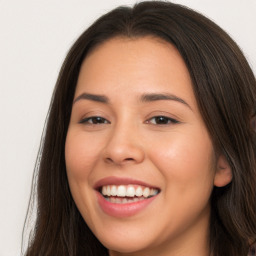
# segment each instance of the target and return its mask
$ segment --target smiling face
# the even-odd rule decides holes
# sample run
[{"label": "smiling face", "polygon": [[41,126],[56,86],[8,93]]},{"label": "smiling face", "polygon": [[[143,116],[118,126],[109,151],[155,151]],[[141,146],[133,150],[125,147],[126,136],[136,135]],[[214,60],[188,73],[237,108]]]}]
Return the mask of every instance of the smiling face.
[{"label": "smiling face", "polygon": [[82,65],[79,76],[66,140],[65,153],[68,179],[72,195],[78,208],[87,224],[96,236],[110,251],[110,255],[122,255],[128,253],[132,255],[171,255],[207,255],[208,246],[210,205],[209,199],[215,181],[218,164],[210,137],[198,109],[188,71],[178,51],[171,45],[155,38],[145,37],[136,39],[117,38],[107,41],[91,52]]}]

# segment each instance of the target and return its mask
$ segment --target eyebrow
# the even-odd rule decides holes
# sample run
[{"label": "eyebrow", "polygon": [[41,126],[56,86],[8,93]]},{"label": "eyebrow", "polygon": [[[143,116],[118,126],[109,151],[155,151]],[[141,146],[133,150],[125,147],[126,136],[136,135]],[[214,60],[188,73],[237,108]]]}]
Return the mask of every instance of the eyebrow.
[{"label": "eyebrow", "polygon": [[104,103],[109,103],[109,99],[105,96],[103,95],[91,94],[87,93],[83,93],[77,97],[73,102],[73,104],[80,100],[88,100]]},{"label": "eyebrow", "polygon": [[[188,103],[184,100],[181,98],[169,93],[149,93],[145,94],[144,94],[140,97],[140,101],[143,102],[150,102],[164,100],[169,100],[178,102],[183,104],[192,110],[192,109]],[[73,104],[80,100],[89,100],[107,104],[110,102],[109,98],[103,95],[93,94],[85,93],[83,93],[77,97],[73,102]]]},{"label": "eyebrow", "polygon": [[192,110],[191,106],[184,100],[182,98],[178,97],[175,95],[168,93],[152,93],[148,94],[143,94],[141,97],[141,101],[144,102],[149,102],[163,100],[169,100],[176,101],[183,104],[188,107]]}]

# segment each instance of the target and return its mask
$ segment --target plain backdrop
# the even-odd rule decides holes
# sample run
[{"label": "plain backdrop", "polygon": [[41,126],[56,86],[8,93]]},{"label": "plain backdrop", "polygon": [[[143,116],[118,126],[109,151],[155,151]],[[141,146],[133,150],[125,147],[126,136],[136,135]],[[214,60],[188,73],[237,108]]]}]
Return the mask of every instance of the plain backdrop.
[{"label": "plain backdrop", "polygon": [[[41,135],[53,88],[62,62],[70,46],[82,31],[91,24],[94,20],[107,11],[119,5],[133,5],[136,0],[21,0],[0,0],[0,256],[19,256],[21,247],[22,231],[26,214],[30,193],[32,178]],[[256,71],[256,33],[255,29],[256,19],[256,0],[251,0],[174,0],[173,2],[184,4],[204,14],[213,20],[228,32],[241,47],[249,61],[254,72]]]}]

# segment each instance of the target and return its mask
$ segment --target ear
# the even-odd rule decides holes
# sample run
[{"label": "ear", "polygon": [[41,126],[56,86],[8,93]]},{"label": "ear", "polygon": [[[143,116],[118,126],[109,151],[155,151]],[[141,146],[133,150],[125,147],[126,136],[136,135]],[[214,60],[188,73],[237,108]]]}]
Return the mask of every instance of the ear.
[{"label": "ear", "polygon": [[223,187],[230,183],[232,180],[232,171],[230,166],[225,156],[224,155],[220,155],[217,160],[217,168],[214,179],[214,185],[217,187]]}]

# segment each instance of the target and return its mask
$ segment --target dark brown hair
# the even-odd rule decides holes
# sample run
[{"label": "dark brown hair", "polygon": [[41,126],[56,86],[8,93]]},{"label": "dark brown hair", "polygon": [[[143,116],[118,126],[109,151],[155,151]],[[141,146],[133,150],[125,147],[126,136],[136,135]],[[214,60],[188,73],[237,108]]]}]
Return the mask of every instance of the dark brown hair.
[{"label": "dark brown hair", "polygon": [[66,172],[64,152],[65,141],[70,118],[73,99],[80,67],[87,54],[98,45],[111,38],[120,36],[132,38],[147,36],[154,36],[172,44],[177,48],[186,64],[192,80],[194,93],[202,116],[212,139],[216,152],[223,154],[227,159],[232,169],[233,179],[231,183],[223,188],[214,188],[211,200],[210,249],[213,256],[243,256],[247,255],[250,243],[256,240],[256,184],[255,133],[250,124],[255,113],[256,85],[255,78],[247,62],[238,46],[226,33],[213,22],[194,11],[176,4],[158,1],[150,1],[137,4],[132,8],[126,7],[120,7],[106,14],[100,18],[81,35],[71,48],[62,66],[52,99],[38,160],[39,167],[35,171],[34,184],[37,206],[37,215],[36,224],[25,256],[43,256],[108,255],[107,249],[103,247],[87,226],[80,214],[73,200],[69,189]]}]

